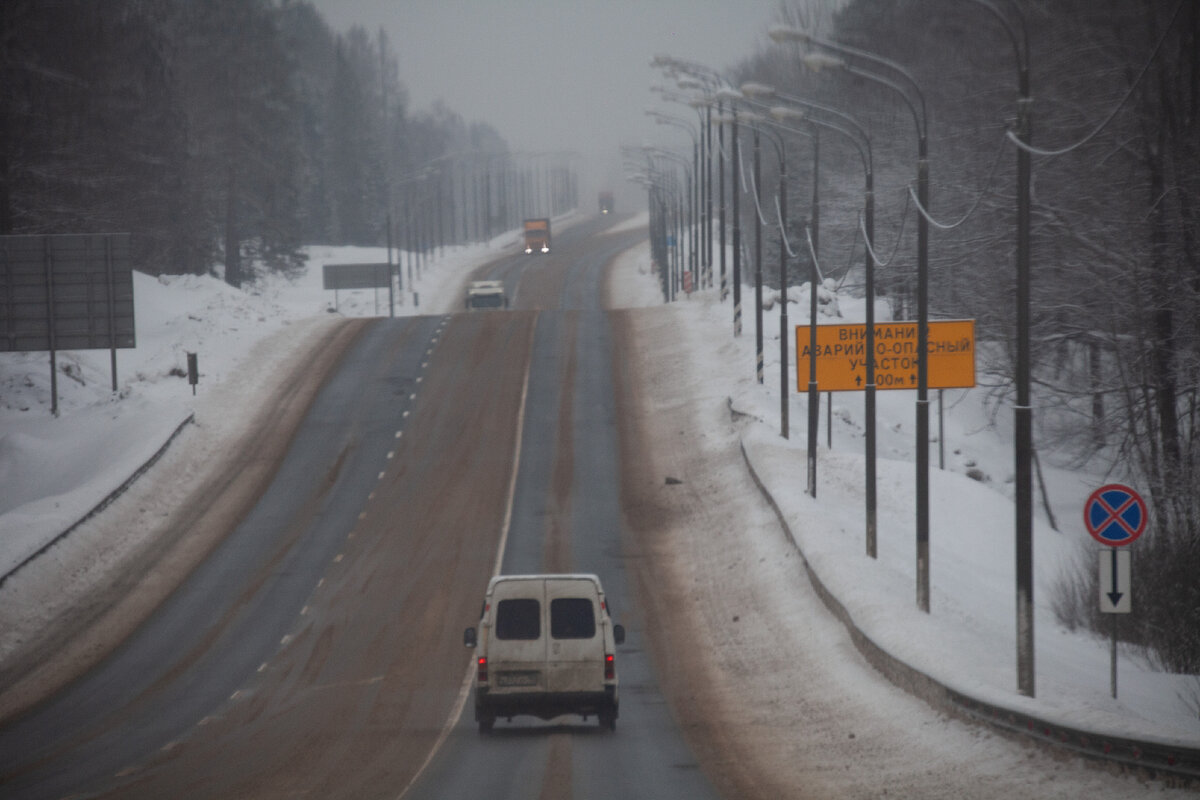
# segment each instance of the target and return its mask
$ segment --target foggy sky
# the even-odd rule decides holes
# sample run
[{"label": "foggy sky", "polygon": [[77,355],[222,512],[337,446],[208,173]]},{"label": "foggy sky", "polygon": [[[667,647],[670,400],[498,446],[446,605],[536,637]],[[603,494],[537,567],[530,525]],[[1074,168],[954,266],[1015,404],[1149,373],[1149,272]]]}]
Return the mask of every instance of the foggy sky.
[{"label": "foggy sky", "polygon": [[590,179],[604,182],[619,179],[620,145],[651,143],[692,147],[685,131],[656,124],[643,113],[651,105],[695,120],[695,111],[683,105],[664,106],[648,90],[663,80],[648,64],[658,52],[695,61],[723,71],[767,41],[765,32],[774,19],[780,0],[311,0],[332,28],[339,33],[358,23],[373,35],[382,25],[398,58],[401,80],[408,90],[410,111],[425,111],[438,99],[467,120],[493,124],[514,152],[576,151],[588,158]]}]

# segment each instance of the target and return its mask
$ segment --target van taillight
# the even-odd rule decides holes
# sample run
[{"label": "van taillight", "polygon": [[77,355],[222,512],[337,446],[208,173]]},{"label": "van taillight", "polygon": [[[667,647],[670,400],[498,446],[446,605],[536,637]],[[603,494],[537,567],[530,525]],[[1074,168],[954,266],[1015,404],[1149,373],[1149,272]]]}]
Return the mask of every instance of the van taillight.
[{"label": "van taillight", "polygon": [[487,661],[487,657],[478,657],[478,665],[477,680],[482,683],[488,681]]},{"label": "van taillight", "polygon": [[608,653],[605,660],[605,680],[611,680],[615,679],[615,666],[614,655]]}]

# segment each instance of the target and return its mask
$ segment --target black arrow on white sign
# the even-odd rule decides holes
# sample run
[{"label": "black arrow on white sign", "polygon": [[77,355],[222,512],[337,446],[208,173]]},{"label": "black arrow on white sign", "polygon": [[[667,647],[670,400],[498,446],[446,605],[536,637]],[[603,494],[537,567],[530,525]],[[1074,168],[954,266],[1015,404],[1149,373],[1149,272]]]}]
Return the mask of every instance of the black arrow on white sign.
[{"label": "black arrow on white sign", "polygon": [[1110,550],[1110,557],[1112,582],[1111,584],[1112,590],[1106,594],[1111,602],[1114,608],[1118,606],[1123,595],[1120,589],[1119,582],[1118,563],[1117,550]]}]

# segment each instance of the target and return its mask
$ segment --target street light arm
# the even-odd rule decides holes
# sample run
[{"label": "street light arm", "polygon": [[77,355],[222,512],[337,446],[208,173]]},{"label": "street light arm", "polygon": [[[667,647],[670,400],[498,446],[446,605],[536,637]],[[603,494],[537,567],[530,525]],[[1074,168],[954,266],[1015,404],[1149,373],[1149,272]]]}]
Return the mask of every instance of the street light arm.
[{"label": "street light arm", "polygon": [[846,64],[843,68],[848,74],[881,84],[899,94],[910,111],[917,129],[919,139],[923,146],[927,136],[927,131],[925,120],[924,96],[918,91],[918,97],[921,103],[921,108],[919,112],[908,93],[899,83],[882,76]]},{"label": "street light arm", "polygon": [[[895,61],[873,53],[814,36],[798,29],[787,26],[778,25],[771,28],[768,35],[777,42],[793,41],[817,46],[843,55],[849,56],[882,66],[902,76],[919,100],[921,108],[920,116],[917,123],[922,139],[926,134],[927,113],[924,95],[915,79],[907,69]],[[906,91],[895,83],[889,82],[890,86],[903,94],[916,115],[915,109]],[[851,73],[870,79],[886,80],[872,73],[862,72]],[[852,67],[845,65],[845,69],[852,71]],[[828,66],[839,66],[833,62]]]},{"label": "street light arm", "polygon": [[821,125],[842,133],[852,140],[858,148],[861,158],[864,151],[862,145],[865,145],[865,165],[868,172],[873,172],[873,157],[870,137],[860,123],[852,116],[833,107],[793,95],[786,94],[768,86],[763,86],[770,91],[770,96],[779,100],[826,113],[848,124],[861,139],[861,143],[855,139],[854,134],[832,123],[810,116],[806,118],[815,124]]},{"label": "street light arm", "polygon": [[1027,26],[1021,9],[1014,4],[1012,6],[1021,21],[1021,33],[1020,37],[1011,22],[997,7],[987,0],[969,0],[977,5],[981,6],[994,16],[1003,26],[1012,46],[1020,75],[1022,97],[1028,95],[1028,62],[1030,51]]}]

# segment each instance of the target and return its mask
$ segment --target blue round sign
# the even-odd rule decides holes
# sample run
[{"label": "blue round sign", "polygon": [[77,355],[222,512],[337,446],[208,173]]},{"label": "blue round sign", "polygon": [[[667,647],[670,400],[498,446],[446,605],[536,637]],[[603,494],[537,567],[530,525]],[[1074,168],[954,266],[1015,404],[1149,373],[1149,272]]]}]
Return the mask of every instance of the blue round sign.
[{"label": "blue round sign", "polygon": [[1136,540],[1144,531],[1147,521],[1146,505],[1140,495],[1130,487],[1119,484],[1109,484],[1098,489],[1089,496],[1084,508],[1085,525],[1092,537],[1102,544],[1115,547],[1128,544]]}]

